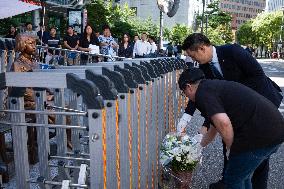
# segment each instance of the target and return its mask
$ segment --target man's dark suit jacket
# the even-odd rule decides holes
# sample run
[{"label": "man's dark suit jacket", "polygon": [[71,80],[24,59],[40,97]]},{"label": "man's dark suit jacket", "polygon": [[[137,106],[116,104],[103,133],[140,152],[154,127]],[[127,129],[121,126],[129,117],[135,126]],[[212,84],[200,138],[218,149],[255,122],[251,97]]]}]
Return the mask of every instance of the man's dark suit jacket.
[{"label": "man's dark suit jacket", "polygon": [[[275,106],[279,107],[283,97],[280,93],[281,91],[280,87],[274,82],[266,76],[262,68],[255,58],[251,55],[244,49],[240,46],[236,44],[228,44],[230,45],[217,46],[215,47],[218,58],[219,63],[223,74],[224,80],[233,81],[238,82],[247,86],[251,88],[271,101]],[[200,64],[199,68],[203,70],[207,79],[215,79],[210,68],[210,64]],[[193,115],[195,108],[193,102],[190,101],[185,111],[187,114]]]}]

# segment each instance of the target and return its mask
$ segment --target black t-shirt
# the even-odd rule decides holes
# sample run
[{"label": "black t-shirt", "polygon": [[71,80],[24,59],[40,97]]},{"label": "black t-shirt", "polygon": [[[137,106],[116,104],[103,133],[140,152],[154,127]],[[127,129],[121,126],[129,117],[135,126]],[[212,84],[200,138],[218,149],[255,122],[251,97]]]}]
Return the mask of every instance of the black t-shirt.
[{"label": "black t-shirt", "polygon": [[[100,43],[97,37],[94,36],[90,38],[90,41],[88,41],[88,39],[84,36],[82,36],[80,40],[79,46],[83,48],[89,48],[89,46],[90,44],[99,46]],[[88,59],[88,55],[86,55],[82,54],[81,57],[81,59],[86,60]]]},{"label": "black t-shirt", "polygon": [[195,96],[196,108],[199,109],[204,117],[212,122],[211,117],[218,113],[226,113],[230,119],[234,132],[234,140],[231,149],[231,154],[243,152],[282,143],[284,140],[284,120],[281,114],[278,110],[276,106],[264,97],[251,89],[241,84],[231,81],[209,80],[205,80],[200,83]]},{"label": "black t-shirt", "polygon": [[84,36],[82,36],[80,40],[79,46],[83,48],[88,48],[90,44],[99,46],[100,43],[99,42],[98,38],[94,36],[90,38],[90,41],[88,41],[88,39]]},{"label": "black t-shirt", "polygon": [[134,46],[130,43],[128,43],[127,48],[125,48],[123,43],[122,42],[119,46],[118,52],[118,56],[122,57],[131,58],[133,55],[133,50]]},{"label": "black t-shirt", "polygon": [[[58,37],[53,37],[49,35],[47,39],[47,43],[49,47],[52,47],[59,48],[60,42],[60,38]],[[48,50],[49,53],[53,54],[53,50],[49,49],[51,50]],[[55,54],[58,55],[59,53],[59,51],[56,51]]]},{"label": "black t-shirt", "polygon": [[40,41],[42,39],[43,44],[47,44],[47,41],[49,36],[49,32],[45,31],[42,32],[41,30],[37,32],[37,35],[39,38]]},{"label": "black t-shirt", "polygon": [[15,39],[16,35],[17,34],[11,35],[13,34],[8,34],[4,37],[6,38],[10,38]]},{"label": "black t-shirt", "polygon": [[71,48],[75,48],[78,42],[78,37],[75,35],[69,36],[71,35],[66,35],[63,40],[63,41],[67,41],[67,43]]}]

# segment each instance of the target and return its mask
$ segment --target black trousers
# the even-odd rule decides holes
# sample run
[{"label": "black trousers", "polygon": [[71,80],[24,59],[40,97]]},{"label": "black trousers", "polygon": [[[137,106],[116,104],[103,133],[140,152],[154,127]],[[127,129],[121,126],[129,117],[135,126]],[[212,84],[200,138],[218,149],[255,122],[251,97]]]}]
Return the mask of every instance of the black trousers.
[{"label": "black trousers", "polygon": [[[260,164],[254,172],[252,179],[252,183],[253,189],[267,189],[267,185],[269,169],[269,160],[265,160]],[[222,141],[223,145],[224,164],[223,173],[222,171],[222,176],[224,176],[224,174],[227,164],[228,161],[226,155],[227,150],[224,141]]]}]

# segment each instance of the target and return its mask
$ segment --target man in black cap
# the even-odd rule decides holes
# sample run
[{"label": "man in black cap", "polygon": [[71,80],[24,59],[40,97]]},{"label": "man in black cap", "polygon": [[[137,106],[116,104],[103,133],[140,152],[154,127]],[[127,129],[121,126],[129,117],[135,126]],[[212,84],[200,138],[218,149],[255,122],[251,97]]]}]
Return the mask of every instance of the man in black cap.
[{"label": "man in black cap", "polygon": [[[277,84],[275,83],[266,76],[261,66],[254,57],[239,45],[235,44],[230,44],[219,46],[213,46],[208,38],[202,34],[198,33],[193,33],[185,39],[182,47],[193,60],[199,62],[199,67],[204,73],[207,79],[218,79],[238,82],[249,87],[268,99],[278,108],[282,99],[281,90]],[[269,166],[269,162],[263,162],[258,168],[255,173],[257,178],[262,178],[257,180],[253,175],[253,189],[267,189],[267,181]],[[193,101],[189,101],[188,105],[178,125],[178,130],[181,131],[187,126],[195,110]],[[221,188],[223,184],[221,179],[219,182],[211,184],[209,188],[212,189]],[[226,152],[226,148],[223,149],[224,159],[224,171],[226,168],[227,163]],[[207,122],[205,122],[205,126],[209,126]]]},{"label": "man in black cap", "polygon": [[252,189],[252,184],[251,179],[254,172],[259,165],[264,161],[269,161],[271,154],[275,153],[284,139],[284,119],[274,104],[266,98],[249,88],[237,82],[221,80],[206,80],[203,71],[197,68],[191,68],[183,72],[178,80],[179,87],[186,96],[195,103],[196,107],[201,113],[210,123],[210,127],[208,131],[203,137],[200,145],[205,146],[211,142],[215,137],[218,132],[221,136],[229,153],[227,165],[225,169],[223,181],[226,189]]}]

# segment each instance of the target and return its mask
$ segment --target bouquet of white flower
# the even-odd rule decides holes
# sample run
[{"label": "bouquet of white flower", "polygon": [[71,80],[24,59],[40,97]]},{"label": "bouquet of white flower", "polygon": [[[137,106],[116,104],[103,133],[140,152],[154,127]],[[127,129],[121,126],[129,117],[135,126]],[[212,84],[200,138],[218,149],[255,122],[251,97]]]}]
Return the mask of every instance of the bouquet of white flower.
[{"label": "bouquet of white flower", "polygon": [[178,133],[168,133],[165,137],[162,143],[160,153],[160,164],[162,165],[164,173],[168,173],[175,178],[176,181],[180,182],[178,188],[184,188],[188,187],[191,182],[192,171],[195,169],[199,161],[200,161],[202,148],[199,142],[195,139],[199,137],[196,137],[191,138],[187,135],[181,137],[176,134]]}]

